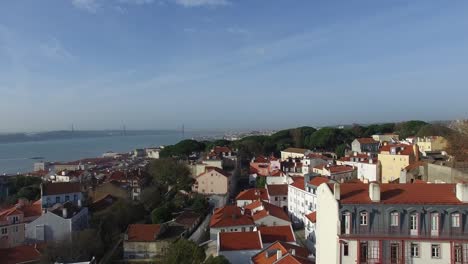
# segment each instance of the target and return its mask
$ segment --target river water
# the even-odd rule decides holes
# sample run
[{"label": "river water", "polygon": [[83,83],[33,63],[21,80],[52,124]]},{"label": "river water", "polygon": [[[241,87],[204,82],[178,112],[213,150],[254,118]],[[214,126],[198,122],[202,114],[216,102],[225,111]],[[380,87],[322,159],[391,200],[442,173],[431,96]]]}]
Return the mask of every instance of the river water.
[{"label": "river water", "polygon": [[[104,153],[108,151],[121,152],[128,152],[138,148],[153,147],[157,147],[161,145],[175,144],[182,139],[181,133],[170,134],[149,135],[127,136],[120,136],[88,138],[53,140],[30,142],[0,144],[0,174],[7,173],[27,172],[32,171],[34,162],[41,161],[32,159],[34,157],[43,157],[43,161],[71,161],[86,158],[100,157]],[[190,138],[198,135],[186,133],[186,138]]]}]

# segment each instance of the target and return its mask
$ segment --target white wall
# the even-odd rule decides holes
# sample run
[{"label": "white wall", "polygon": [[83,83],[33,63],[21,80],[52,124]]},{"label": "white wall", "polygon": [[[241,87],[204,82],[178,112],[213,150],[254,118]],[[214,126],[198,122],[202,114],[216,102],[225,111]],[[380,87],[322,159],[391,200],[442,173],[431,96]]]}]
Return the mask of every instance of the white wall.
[{"label": "white wall", "polygon": [[222,227],[210,228],[210,239],[213,240],[217,240],[218,236],[218,234],[223,228],[224,230],[224,232],[243,232],[243,227],[245,230],[246,231],[254,231],[255,227],[254,225],[248,226],[250,225],[246,225],[244,226],[238,226]]},{"label": "white wall", "polygon": [[282,184],[286,184],[287,182],[287,176],[285,175],[281,176],[270,176],[266,177],[266,184],[269,185]]},{"label": "white wall", "polygon": [[339,231],[340,225],[338,214],[338,203],[335,199],[333,194],[327,184],[323,184],[318,187],[317,198],[317,218],[316,241],[317,239],[316,248],[316,262],[320,264],[331,264],[338,263],[339,245],[338,237],[337,235]]},{"label": "white wall", "polygon": [[255,224],[258,226],[283,226],[290,225],[291,223],[282,219],[270,215],[255,221]]}]

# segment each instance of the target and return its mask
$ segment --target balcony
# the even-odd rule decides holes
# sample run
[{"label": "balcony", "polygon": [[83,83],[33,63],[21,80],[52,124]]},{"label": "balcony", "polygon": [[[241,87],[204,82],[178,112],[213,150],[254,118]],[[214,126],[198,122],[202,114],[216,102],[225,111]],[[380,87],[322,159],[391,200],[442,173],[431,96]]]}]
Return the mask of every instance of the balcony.
[{"label": "balcony", "polygon": [[401,239],[417,239],[440,240],[461,240],[468,241],[468,233],[461,232],[459,229],[452,228],[448,230],[440,230],[437,234],[433,231],[424,229],[420,229],[417,233],[405,227],[403,228],[398,227],[376,228],[365,226],[352,227],[349,233],[346,235],[344,224],[338,237],[345,239],[349,238],[370,239],[398,238]]}]

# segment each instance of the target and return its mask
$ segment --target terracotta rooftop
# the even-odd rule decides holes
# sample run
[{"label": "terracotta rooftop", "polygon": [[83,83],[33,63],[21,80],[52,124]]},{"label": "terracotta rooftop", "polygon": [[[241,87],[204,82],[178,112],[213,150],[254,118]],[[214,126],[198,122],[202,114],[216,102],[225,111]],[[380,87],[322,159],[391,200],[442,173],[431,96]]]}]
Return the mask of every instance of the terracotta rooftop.
[{"label": "terracotta rooftop", "polygon": [[57,195],[71,193],[76,193],[81,192],[81,187],[79,183],[61,182],[57,183],[43,183],[42,186],[42,194],[45,195]]},{"label": "terracotta rooftop", "polygon": [[288,194],[288,184],[273,184],[271,185],[266,185],[266,187],[270,196],[287,196]]},{"label": "terracotta rooftop", "polygon": [[390,152],[392,147],[399,148],[399,151],[397,151],[397,155],[412,155],[414,154],[413,149],[413,145],[401,144],[388,144],[383,146],[380,148],[380,152],[382,155],[382,152]]},{"label": "terracotta rooftop", "polygon": [[310,184],[314,186],[318,186],[317,187],[321,184],[323,183],[327,183],[329,182],[329,178],[321,176],[317,176],[313,178],[309,181],[309,185]]},{"label": "terracotta rooftop", "polygon": [[[455,190],[456,184],[427,184],[423,187],[419,184],[380,184],[381,194],[381,204],[416,204],[453,205],[465,204],[456,198]],[[345,204],[372,204],[372,203],[369,197],[369,184],[353,183],[345,183],[340,185],[341,193],[340,203]],[[331,190],[334,186],[330,184]]]},{"label": "terracotta rooftop", "polygon": [[219,232],[219,251],[227,251],[248,250],[260,250],[263,248],[263,244],[261,240],[260,233],[261,232],[257,231],[252,232]]},{"label": "terracotta rooftop", "polygon": [[288,225],[284,226],[262,226],[258,227],[258,231],[259,230],[261,234],[262,242],[266,244],[276,242],[274,241],[291,242],[296,242],[296,240],[291,225]]},{"label": "terracotta rooftop", "polygon": [[209,166],[205,168],[205,172],[203,172],[196,177],[201,177],[199,176],[204,175],[212,171],[215,171],[226,177],[229,177],[230,175],[229,173],[221,169],[216,167]]},{"label": "terracotta rooftop", "polygon": [[[259,221],[259,220],[268,216],[272,216],[289,222],[290,220],[287,214],[282,208],[267,202],[261,202],[261,206],[263,207],[263,210],[258,211],[253,214],[252,217],[254,221]],[[256,207],[258,208],[260,205]]]},{"label": "terracotta rooftop", "polygon": [[287,255],[292,255],[294,249],[294,256],[297,262],[286,260],[290,262],[282,262],[285,263],[313,263],[311,262],[302,262],[296,259],[307,259],[309,253],[306,248],[295,245],[288,243],[277,241],[257,254],[252,257],[252,264],[273,264],[280,263],[276,261],[278,261],[276,252],[281,250],[281,259]]},{"label": "terracotta rooftop", "polygon": [[127,231],[128,239],[127,241],[132,242],[150,242],[155,241],[157,237],[160,233],[161,227],[161,225],[157,224],[130,224]]},{"label": "terracotta rooftop", "polygon": [[213,150],[213,152],[217,153],[215,154],[220,154],[224,153],[231,152],[231,149],[227,147],[223,146],[215,146]]},{"label": "terracotta rooftop", "polygon": [[313,223],[317,222],[316,221],[316,211],[313,212],[309,214],[305,215],[306,218]]},{"label": "terracotta rooftop", "polygon": [[296,153],[300,154],[304,154],[308,151],[309,151],[308,149],[296,148],[288,148],[284,150],[281,152]]},{"label": "terracotta rooftop", "polygon": [[292,177],[293,183],[289,184],[292,186],[299,189],[304,190],[305,190],[304,177],[303,177],[297,176],[299,177]]},{"label": "terracotta rooftop", "polygon": [[195,224],[198,222],[201,217],[201,215],[193,211],[189,210],[185,210],[180,215],[175,218],[175,222],[184,226],[188,228],[190,228]]},{"label": "terracotta rooftop", "polygon": [[251,216],[246,215],[242,214],[241,210],[242,209],[234,205],[229,205],[222,208],[216,209],[213,214],[210,221],[210,227],[221,228],[219,227],[242,226],[254,225],[254,222]]},{"label": "terracotta rooftop", "polygon": [[2,264],[8,264],[31,263],[35,263],[40,261],[41,255],[39,251],[32,245],[22,245],[24,246],[19,246],[11,248],[4,249],[0,249],[0,259]]},{"label": "terracotta rooftop", "polygon": [[316,153],[310,153],[305,157],[309,158],[316,159],[331,160],[332,158]]},{"label": "terracotta rooftop", "polygon": [[379,142],[374,140],[373,138],[358,138],[356,139],[359,143],[364,144],[379,144]]},{"label": "terracotta rooftop", "polygon": [[264,188],[250,188],[252,189],[248,189],[241,192],[236,196],[236,200],[264,200],[268,201],[268,194],[266,189]]}]

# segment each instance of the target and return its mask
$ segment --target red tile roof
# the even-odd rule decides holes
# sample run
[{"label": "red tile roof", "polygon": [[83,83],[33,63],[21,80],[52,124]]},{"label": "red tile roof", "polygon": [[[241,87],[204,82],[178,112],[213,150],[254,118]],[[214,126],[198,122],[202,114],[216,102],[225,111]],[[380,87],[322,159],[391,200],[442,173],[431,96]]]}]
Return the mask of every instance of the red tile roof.
[{"label": "red tile roof", "polygon": [[231,149],[227,147],[223,146],[215,146],[213,150],[213,152],[217,153],[215,154],[220,154],[224,153],[231,152]]},{"label": "red tile roof", "polygon": [[310,184],[314,186],[319,186],[320,184],[329,182],[329,178],[321,176],[317,176],[313,178],[309,181],[309,185]]},{"label": "red tile roof", "polygon": [[219,251],[228,251],[249,250],[260,250],[263,248],[263,244],[261,240],[260,233],[261,232],[257,231],[252,232],[219,232]]},{"label": "red tile roof", "polygon": [[253,162],[256,163],[269,163],[269,161],[266,157],[262,156],[258,156],[254,158]]},{"label": "red tile roof", "polygon": [[241,226],[253,226],[254,222],[251,216],[242,214],[241,210],[242,209],[234,205],[229,205],[222,208],[219,208],[215,210],[212,217],[210,221],[210,227],[221,228],[219,227]]},{"label": "red tile roof", "polygon": [[294,182],[290,184],[290,185],[296,188],[303,190],[305,190],[304,179],[304,177],[297,176],[299,177],[291,177],[293,181]]},{"label": "red tile roof", "polygon": [[266,189],[264,188],[250,188],[252,189],[248,189],[241,192],[236,196],[236,200],[264,200],[268,201],[268,194]]},{"label": "red tile roof", "polygon": [[414,153],[413,149],[413,145],[401,144],[389,144],[382,146],[380,149],[380,153],[385,152],[390,152],[391,148],[394,147],[399,148],[399,151],[396,153],[399,155],[413,155]]},{"label": "red tile roof", "polygon": [[356,139],[359,143],[364,144],[378,144],[379,142],[374,140],[373,138],[358,138]]},{"label": "red tile roof", "polygon": [[128,239],[127,241],[132,242],[151,242],[155,241],[161,230],[161,225],[157,224],[130,224],[127,231]]},{"label": "red tile roof", "polygon": [[55,195],[71,193],[76,193],[81,192],[81,187],[79,183],[61,182],[57,183],[43,183],[42,186],[42,191],[43,195]]},{"label": "red tile roof", "polygon": [[287,196],[288,194],[288,184],[273,184],[271,185],[267,185],[268,194],[271,196]]},{"label": "red tile roof", "polygon": [[356,169],[352,166],[344,165],[335,165],[333,166],[332,166],[325,168],[331,172],[329,173],[337,173],[350,172],[355,170]]},{"label": "red tile roof", "polygon": [[296,242],[296,240],[291,225],[288,225],[284,226],[262,226],[258,227],[259,232],[260,231],[263,243],[272,243],[276,241],[289,242]]},{"label": "red tile roof", "polygon": [[300,154],[304,154],[308,151],[309,151],[308,149],[296,148],[288,148],[284,150],[281,152],[296,153]]},{"label": "red tile roof", "polygon": [[286,221],[290,221],[290,220],[287,214],[282,208],[267,202],[261,202],[262,207],[263,205],[263,210],[258,211],[254,213],[252,217],[255,221],[259,221],[259,220],[268,216],[272,216]]},{"label": "red tile roof", "polygon": [[313,223],[317,222],[316,221],[316,211],[313,212],[309,214],[305,215],[306,218]]},{"label": "red tile roof", "polygon": [[316,153],[310,153],[306,156],[307,158],[316,159],[331,160],[332,158]]},{"label": "red tile roof", "polygon": [[[277,263],[277,256],[276,251],[281,251],[282,257],[288,255],[292,255],[294,249],[294,257],[297,259],[305,259],[308,257],[309,253],[306,248],[295,245],[288,243],[278,241],[274,243],[268,247],[252,257],[253,264],[272,264]],[[287,263],[297,263],[295,262],[284,262]],[[311,262],[304,262],[307,263],[313,263]],[[296,262],[299,263],[304,263],[302,262]]]},{"label": "red tile roof", "polygon": [[5,249],[0,249],[0,259],[2,264],[15,264],[24,263],[37,262],[40,260],[41,256],[40,252],[33,246],[31,245],[22,245],[24,246],[19,246],[11,248]]},{"label": "red tile roof", "polygon": [[229,173],[219,168],[215,167],[214,167],[209,166],[205,168],[205,172],[202,173],[197,176],[197,177],[201,177],[200,176],[208,173],[212,171],[215,171],[226,177],[229,177],[230,175]]},{"label": "red tile roof", "polygon": [[[427,184],[423,187],[419,184],[380,184],[381,194],[381,199],[380,203],[385,204],[448,204],[455,205],[464,204],[456,198],[455,189],[455,184]],[[372,204],[372,203],[369,197],[369,184],[353,183],[345,183],[340,185],[341,193],[340,203],[345,204]],[[330,189],[334,189],[332,185]]]}]

